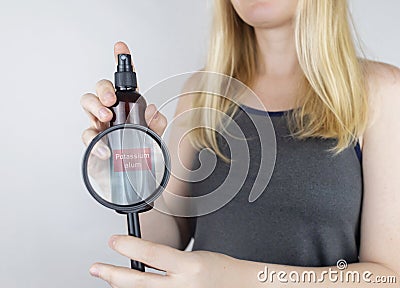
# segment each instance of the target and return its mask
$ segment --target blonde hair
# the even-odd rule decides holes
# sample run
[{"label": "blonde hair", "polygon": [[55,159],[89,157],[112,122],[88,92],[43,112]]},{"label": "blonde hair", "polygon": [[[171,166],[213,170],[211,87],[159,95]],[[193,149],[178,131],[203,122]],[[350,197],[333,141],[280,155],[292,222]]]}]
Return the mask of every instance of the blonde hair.
[{"label": "blonde hair", "polygon": [[[289,127],[293,135],[299,139],[314,137],[337,139],[336,146],[332,148],[335,153],[339,153],[357,140],[366,128],[368,104],[365,80],[365,68],[363,62],[357,56],[357,51],[352,32],[352,22],[349,13],[347,0],[299,0],[295,20],[295,38],[297,57],[304,76],[302,86],[304,93],[297,101],[296,109],[288,117]],[[254,29],[243,21],[237,14],[229,0],[215,0],[214,13],[208,58],[206,63],[205,70],[232,76],[250,87],[254,82],[257,70],[258,58],[257,44]],[[215,151],[217,155],[225,159],[217,144],[217,136],[214,128],[221,122],[217,115],[213,115],[209,112],[217,109],[225,113],[233,113],[237,110],[232,108],[233,103],[224,97],[208,97],[207,93],[203,93],[194,100],[193,106],[211,108],[201,115],[193,118],[193,125],[202,126],[192,132],[191,140],[196,147],[208,147]]]}]

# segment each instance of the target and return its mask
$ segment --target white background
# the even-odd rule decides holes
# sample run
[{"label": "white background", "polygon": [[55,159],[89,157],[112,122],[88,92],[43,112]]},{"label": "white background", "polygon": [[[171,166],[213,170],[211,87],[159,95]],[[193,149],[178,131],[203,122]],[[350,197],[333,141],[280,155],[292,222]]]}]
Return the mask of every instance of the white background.
[{"label": "white background", "polygon": [[[80,138],[81,132],[89,123],[79,104],[80,97],[84,92],[93,91],[95,82],[103,77],[111,79],[114,70],[113,43],[119,40],[125,40],[132,50],[142,91],[169,76],[202,68],[205,57],[210,16],[211,0],[150,0],[86,1],[66,0],[6,1],[2,0],[0,6],[0,68],[1,94],[0,113],[2,128],[0,145],[1,149],[0,252],[0,287],[41,287],[108,287],[106,284],[89,276],[88,268],[94,261],[104,261],[127,266],[129,261],[111,252],[106,243],[110,235],[117,233],[125,233],[125,218],[96,204],[83,187],[80,174],[80,163],[84,148]],[[400,2],[396,0],[368,1],[351,0],[354,18],[369,58],[400,66],[400,39],[398,31],[400,24]],[[147,99],[151,102],[158,104],[157,99]]]}]

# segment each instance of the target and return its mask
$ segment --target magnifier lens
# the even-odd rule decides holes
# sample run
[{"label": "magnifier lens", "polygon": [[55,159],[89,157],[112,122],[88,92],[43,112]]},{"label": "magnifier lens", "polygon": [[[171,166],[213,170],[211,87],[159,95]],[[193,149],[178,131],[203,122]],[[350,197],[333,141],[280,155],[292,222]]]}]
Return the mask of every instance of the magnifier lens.
[{"label": "magnifier lens", "polygon": [[133,206],[145,203],[151,204],[158,195],[165,184],[168,172],[166,167],[169,161],[165,159],[161,144],[154,134],[146,128],[133,125],[121,129],[111,130],[94,139],[94,141],[89,147],[87,164],[88,184],[92,187],[91,192],[95,194],[102,199],[105,206],[109,206],[107,203],[114,205],[127,206]]}]

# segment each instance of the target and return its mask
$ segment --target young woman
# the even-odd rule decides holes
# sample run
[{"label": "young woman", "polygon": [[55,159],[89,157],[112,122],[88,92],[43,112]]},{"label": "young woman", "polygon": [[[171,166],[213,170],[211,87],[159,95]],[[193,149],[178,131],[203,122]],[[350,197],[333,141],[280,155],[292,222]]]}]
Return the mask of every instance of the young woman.
[{"label": "young woman", "polygon": [[[270,116],[276,133],[277,154],[275,168],[265,193],[253,203],[246,202],[252,180],[247,179],[242,190],[229,204],[214,212],[196,219],[173,217],[154,209],[141,215],[144,240],[126,236],[112,236],[109,245],[123,255],[164,271],[166,275],[139,272],[126,268],[97,263],[90,268],[90,273],[105,280],[113,287],[285,287],[290,283],[295,287],[317,287],[322,280],[324,287],[365,287],[365,283],[380,280],[379,276],[400,276],[400,270],[400,154],[396,152],[400,143],[400,70],[393,66],[358,58],[349,23],[347,0],[216,0],[210,51],[205,70],[229,75],[241,81],[252,89],[268,111],[254,109],[254,98],[240,99],[242,107],[247,113],[263,117]],[[226,151],[215,132],[200,129],[193,133],[192,141],[181,141],[177,155],[185,165],[191,165],[199,147],[211,148],[218,157],[216,168],[210,176],[197,184],[189,184],[172,177],[167,189],[178,195],[188,195],[212,188],[213,183],[223,180]],[[111,121],[112,114],[109,108],[116,100],[112,83],[106,80],[97,82],[97,94],[85,94],[82,98],[82,105],[92,121],[92,126],[83,132],[83,140],[86,144]],[[176,116],[196,107],[208,107],[227,113],[231,112],[229,101],[216,97],[184,97],[179,100]],[[151,129],[161,135],[167,126],[166,118],[152,104],[146,109],[146,117]],[[361,281],[348,281],[327,277],[330,271],[352,271],[361,275]],[[318,281],[296,279],[295,275],[306,275],[307,271],[314,271]],[[127,46],[120,42],[115,45],[115,54],[129,53]],[[193,252],[181,252],[193,235],[195,239]],[[179,127],[170,139],[171,147],[178,147]],[[198,118],[212,128],[217,125],[213,117]],[[347,270],[337,270],[336,262],[342,259],[348,262]],[[236,120],[246,129],[246,119],[235,113]],[[394,287],[399,284],[380,283],[379,287]],[[260,151],[254,145],[255,155]]]}]

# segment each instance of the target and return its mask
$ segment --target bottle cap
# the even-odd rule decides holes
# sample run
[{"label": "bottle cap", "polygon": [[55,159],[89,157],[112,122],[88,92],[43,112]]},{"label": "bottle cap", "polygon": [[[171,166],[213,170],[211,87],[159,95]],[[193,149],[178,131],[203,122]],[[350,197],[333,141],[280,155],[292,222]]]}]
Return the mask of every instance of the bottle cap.
[{"label": "bottle cap", "polygon": [[119,54],[118,57],[118,61],[117,70],[114,75],[115,81],[115,87],[118,88],[137,88],[137,81],[136,74],[133,70],[132,64],[131,55],[127,54]]}]

